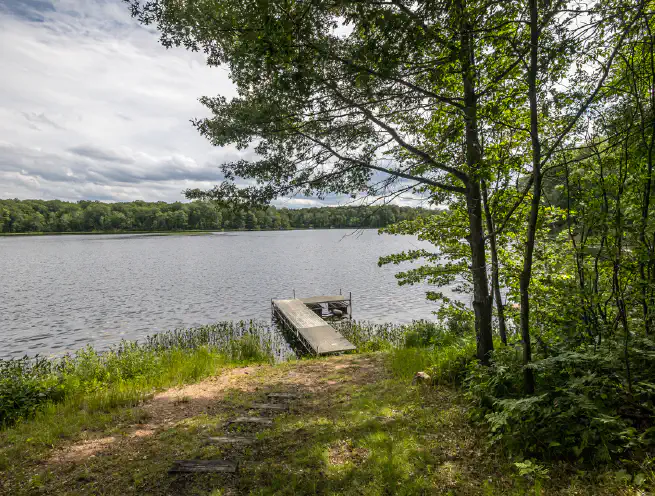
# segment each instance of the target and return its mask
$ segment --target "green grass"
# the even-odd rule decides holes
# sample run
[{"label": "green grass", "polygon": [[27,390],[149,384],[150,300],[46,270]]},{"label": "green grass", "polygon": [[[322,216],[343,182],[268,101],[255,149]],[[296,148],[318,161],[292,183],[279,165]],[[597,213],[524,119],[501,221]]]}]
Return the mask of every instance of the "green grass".
[{"label": "green grass", "polygon": [[194,329],[178,330],[149,337],[143,343],[125,342],[105,352],[99,352],[90,347],[80,350],[74,354],[53,360],[27,359],[0,361],[0,425],[4,424],[5,429],[0,429],[0,471],[12,466],[17,461],[37,461],[48,450],[80,437],[86,432],[101,431],[122,423],[137,423],[144,418],[138,407],[158,390],[178,385],[196,382],[206,377],[216,375],[233,366],[256,363],[271,363],[281,355],[280,343],[264,324],[251,321],[236,323],[225,322]]},{"label": "green grass", "polygon": [[37,459],[43,452],[68,440],[74,439],[82,432],[100,430],[118,422],[127,422],[138,423],[143,417],[137,406],[151,397],[155,391],[168,387],[195,382],[207,376],[219,374],[225,369],[234,365],[226,355],[202,348],[195,350],[171,350],[157,354],[157,365],[149,369],[149,373],[129,380],[122,380],[107,384],[90,391],[79,390],[70,394],[61,403],[48,402],[39,409],[33,418],[19,421],[14,427],[0,431],[0,470],[5,469],[18,459],[26,460]]},{"label": "green grass", "polygon": [[[158,429],[150,437],[129,437],[129,423],[139,423],[139,408],[119,408],[95,417],[96,436],[114,436],[116,443],[75,462],[58,464],[47,462],[48,449],[26,463],[14,459],[6,470],[4,490],[8,494],[154,494],[202,494],[303,495],[307,494],[366,495],[409,495],[432,494],[455,495],[637,495],[654,481],[642,480],[638,486],[610,468],[584,472],[564,464],[552,464],[521,472],[513,462],[487,447],[485,433],[468,420],[467,404],[460,393],[449,387],[412,387],[408,382],[409,369],[398,369],[399,354],[379,353],[307,360],[262,367],[233,384],[215,404],[215,409]],[[264,401],[266,391],[296,391],[300,388],[307,396],[293,404],[291,413],[278,415],[272,428],[251,430],[225,427],[224,421],[247,410],[249,404]],[[174,459],[239,459],[241,466],[239,475],[202,474],[172,475],[167,473]],[[256,443],[250,447],[207,445],[205,438],[230,432],[255,436]],[[178,406],[183,409],[198,400],[187,398]],[[326,385],[316,380],[330,375],[332,384]],[[15,442],[25,448],[27,441],[23,438]],[[419,359],[420,352],[414,349],[412,357]]]},{"label": "green grass", "polygon": [[460,384],[464,377],[467,364],[474,359],[476,350],[474,340],[465,340],[465,341],[435,349],[417,348],[398,348],[390,350],[389,354],[390,360],[390,366],[396,376],[410,381],[418,371],[425,371],[430,375],[432,384],[441,384],[456,385]]},{"label": "green grass", "polygon": [[[59,361],[34,363],[31,368],[20,362],[2,369],[0,380],[34,379],[37,385],[56,385],[65,393],[60,398],[40,404],[34,415],[0,431],[0,494],[162,494],[250,494],[257,495],[340,494],[344,495],[429,494],[460,495],[642,495],[655,486],[654,461],[645,459],[635,472],[627,473],[622,465],[607,464],[594,467],[564,463],[510,458],[503,450],[489,444],[486,426],[470,421],[474,410],[463,389],[458,388],[475,354],[475,342],[428,323],[416,323],[412,326],[370,326],[357,324],[343,328],[343,332],[365,349],[383,350],[325,358],[276,362],[276,343],[259,323],[222,324],[191,330],[179,330],[150,337],[141,344],[125,343],[110,352],[98,353],[89,348]],[[291,411],[277,416],[272,428],[226,427],[225,420],[249,413],[251,404],[268,402],[266,392],[302,391],[306,396],[294,402]],[[238,476],[217,474],[169,475],[168,470],[175,459],[226,459],[241,462]],[[163,412],[158,400],[149,402],[156,391],[228,373],[234,364],[268,364],[232,375],[229,381],[210,379],[199,389],[214,388],[211,397],[193,394],[194,388],[175,391]],[[207,437],[231,434],[252,435],[257,440],[253,446],[207,445]],[[70,459],[57,456],[85,448],[87,441],[101,443],[92,451]],[[427,371],[432,377],[431,385],[411,385],[416,371]],[[135,437],[142,425],[149,433]]]}]

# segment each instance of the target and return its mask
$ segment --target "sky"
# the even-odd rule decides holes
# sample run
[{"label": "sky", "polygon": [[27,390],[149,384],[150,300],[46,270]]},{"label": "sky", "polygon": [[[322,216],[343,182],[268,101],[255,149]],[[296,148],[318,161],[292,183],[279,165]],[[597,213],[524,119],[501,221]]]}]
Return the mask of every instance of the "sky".
[{"label": "sky", "polygon": [[[159,44],[157,31],[140,25],[131,18],[127,5],[119,0],[0,0],[0,194],[0,198],[120,201],[181,201],[186,188],[210,188],[221,180],[219,164],[249,155],[249,151],[213,147],[191,126],[190,119],[207,116],[208,112],[197,100],[202,95],[234,95],[235,91],[225,69],[207,67],[202,56],[182,49],[166,49]],[[311,198],[291,198],[276,202],[290,207],[311,206],[323,203]]]},{"label": "sky", "polygon": [[[220,163],[253,156],[250,150],[240,151],[233,147],[213,148],[190,123],[190,119],[208,116],[210,112],[197,101],[202,96],[236,96],[236,91],[225,68],[207,66],[203,55],[180,48],[164,49],[155,28],[142,26],[130,16],[129,6],[121,0],[0,0],[0,194],[0,198],[120,201],[184,201],[183,191],[189,188],[209,189],[221,181]],[[301,197],[277,199],[273,204],[291,208],[352,203],[351,198],[329,196],[323,200]],[[415,206],[422,203],[417,197],[398,197],[393,203]]]}]

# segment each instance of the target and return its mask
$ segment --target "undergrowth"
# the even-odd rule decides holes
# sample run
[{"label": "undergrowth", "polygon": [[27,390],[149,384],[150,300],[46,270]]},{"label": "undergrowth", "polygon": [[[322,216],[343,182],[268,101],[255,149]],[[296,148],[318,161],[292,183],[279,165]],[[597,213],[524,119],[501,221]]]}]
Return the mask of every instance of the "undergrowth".
[{"label": "undergrowth", "polygon": [[538,357],[532,364],[537,381],[537,392],[530,396],[523,392],[523,367],[520,349],[497,342],[490,366],[483,366],[475,358],[475,333],[460,321],[451,325],[418,323],[406,332],[404,342],[389,351],[389,365],[395,376],[411,382],[417,371],[425,371],[430,376],[433,387],[440,384],[458,387],[469,401],[469,414],[472,421],[486,428],[490,448],[500,451],[513,460],[519,473],[547,476],[546,463],[566,461],[584,470],[602,465],[615,465],[618,477],[624,477],[636,486],[655,482],[655,410],[655,343],[646,339],[634,339],[627,350],[631,359],[631,375],[627,376],[624,355],[615,351],[624,344],[607,338],[601,346],[551,346],[547,356]]},{"label": "undergrowth", "polygon": [[[489,448],[501,451],[514,462],[518,472],[527,476],[548,477],[547,463],[566,461],[582,469],[611,464],[636,487],[655,481],[655,432],[653,408],[655,400],[655,343],[645,339],[633,339],[627,350],[632,360],[631,376],[627,376],[624,360],[616,350],[622,344],[607,338],[600,347],[550,346],[547,356],[537,356],[532,365],[537,379],[537,393],[525,396],[522,387],[523,368],[519,349],[498,342],[489,367],[480,365],[475,359],[476,346],[471,319],[460,313],[455,318],[438,323],[418,321],[408,325],[381,325],[352,322],[339,324],[338,329],[362,352],[385,351],[393,374],[409,383],[419,370],[430,374],[432,385],[454,386],[463,392],[468,401],[470,419],[487,430]],[[179,330],[147,338],[143,343],[124,343],[104,353],[87,348],[56,360],[24,359],[0,362],[0,420],[5,427],[15,425],[4,433],[5,442],[33,440],[36,444],[47,446],[85,426],[109,422],[117,407],[135,407],[156,389],[198,380],[234,363],[274,362],[289,354],[277,340],[282,339],[266,325],[254,322],[222,323],[193,330]],[[5,461],[12,455],[10,450],[4,453]],[[58,417],[67,418],[65,423],[57,422]],[[138,415],[138,410],[130,410],[129,415]]]}]

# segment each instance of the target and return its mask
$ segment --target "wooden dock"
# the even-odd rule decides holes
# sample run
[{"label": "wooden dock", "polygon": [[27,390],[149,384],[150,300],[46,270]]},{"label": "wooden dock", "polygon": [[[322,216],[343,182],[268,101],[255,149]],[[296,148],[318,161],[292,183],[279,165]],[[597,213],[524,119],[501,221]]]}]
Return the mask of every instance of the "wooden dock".
[{"label": "wooden dock", "polygon": [[[341,295],[335,296],[321,296],[298,299],[282,299],[272,300],[272,311],[273,317],[279,319],[284,326],[289,329],[310,353],[321,355],[356,350],[354,346],[322,318],[317,314],[317,310],[322,304],[326,304],[329,309],[338,307],[350,309],[350,300]],[[343,316],[343,310],[336,310]]]}]

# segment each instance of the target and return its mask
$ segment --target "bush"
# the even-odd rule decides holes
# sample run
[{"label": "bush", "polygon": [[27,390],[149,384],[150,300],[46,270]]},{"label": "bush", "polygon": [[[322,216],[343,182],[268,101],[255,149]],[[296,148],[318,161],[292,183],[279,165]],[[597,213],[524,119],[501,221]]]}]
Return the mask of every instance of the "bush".
[{"label": "bush", "polygon": [[629,351],[633,361],[632,393],[629,390],[625,364],[620,354],[616,353],[616,344],[607,339],[602,349],[552,350],[552,355],[533,364],[538,381],[537,394],[528,397],[522,394],[522,368],[519,354],[509,348],[497,350],[494,354],[492,367],[485,367],[473,362],[468,366],[467,393],[474,405],[473,414],[477,420],[486,422],[490,428],[491,442],[517,458],[566,459],[590,463],[601,463],[629,456],[640,458],[652,453],[655,446],[655,430],[653,423],[655,388],[651,381],[655,374],[655,357],[652,344],[643,341]]},{"label": "bush", "polygon": [[0,426],[14,423],[20,419],[33,415],[43,403],[50,401],[59,401],[64,395],[64,390],[56,376],[52,374],[50,363],[46,360],[38,357],[32,361],[26,358],[0,361]]}]

